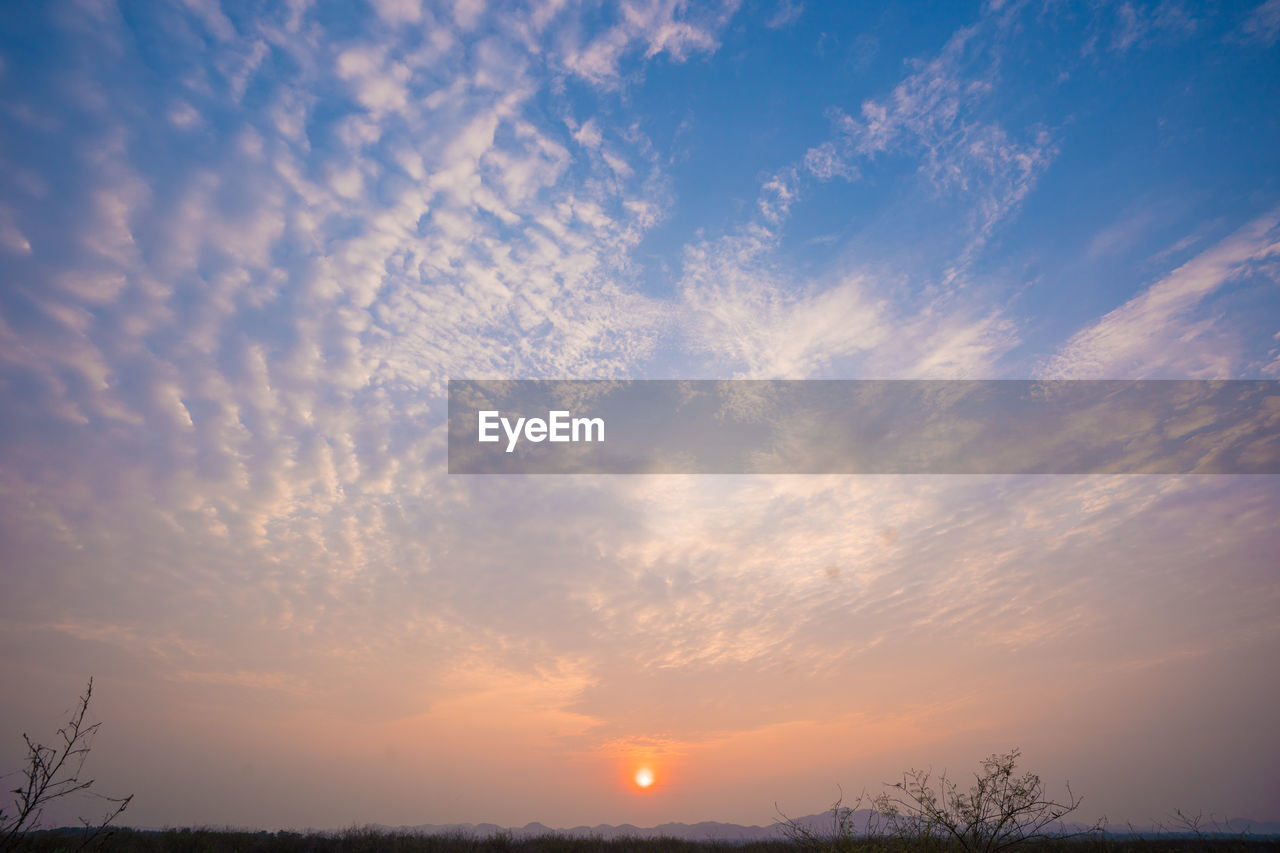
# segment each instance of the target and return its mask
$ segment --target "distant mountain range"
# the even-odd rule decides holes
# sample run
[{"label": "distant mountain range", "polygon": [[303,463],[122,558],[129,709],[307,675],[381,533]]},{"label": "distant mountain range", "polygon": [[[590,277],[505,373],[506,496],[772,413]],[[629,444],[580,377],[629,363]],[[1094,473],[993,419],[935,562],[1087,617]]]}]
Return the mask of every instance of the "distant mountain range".
[{"label": "distant mountain range", "polygon": [[[630,824],[615,825],[605,824],[556,829],[535,821],[520,827],[505,827],[490,823],[430,824],[394,827],[380,826],[383,830],[437,835],[456,835],[483,837],[508,833],[516,839],[553,835],[599,839],[668,837],[697,841],[715,841],[738,842],[777,840],[787,837],[781,822],[764,826],[705,821],[697,823],[666,823],[651,827],[640,827]],[[1280,837],[1280,822],[1232,819],[1211,824],[1220,831],[1232,834],[1245,833],[1257,837]],[[815,834],[830,834],[832,830],[832,816],[829,812],[794,818],[794,823]],[[1107,834],[1111,836],[1148,835],[1186,835],[1151,825],[1139,826],[1109,826]],[[853,812],[853,827],[862,828],[873,813],[867,809]],[[1085,826],[1067,825],[1063,828],[1070,831],[1084,830]],[[1207,836],[1213,834],[1211,830],[1201,828]]]},{"label": "distant mountain range", "polygon": [[680,823],[667,823],[651,827],[640,827],[630,824],[613,825],[605,824],[567,828],[553,828],[535,821],[520,827],[505,827],[490,823],[430,824],[397,827],[379,826],[379,829],[426,834],[457,835],[480,837],[509,833],[517,839],[551,835],[599,839],[672,837],[689,840],[720,840],[737,842],[780,839],[785,837],[778,825],[760,826],[746,826],[721,822],[707,821],[694,824]]}]

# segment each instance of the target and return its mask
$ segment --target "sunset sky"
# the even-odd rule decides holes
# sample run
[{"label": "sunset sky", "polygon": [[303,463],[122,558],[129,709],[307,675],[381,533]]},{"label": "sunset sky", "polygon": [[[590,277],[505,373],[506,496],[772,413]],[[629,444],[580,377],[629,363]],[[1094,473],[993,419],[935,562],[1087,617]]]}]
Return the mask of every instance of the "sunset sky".
[{"label": "sunset sky", "polygon": [[824,809],[840,792],[876,791],[914,765],[963,772],[1015,745],[1055,793],[1083,794],[1082,818],[1141,823],[1182,811],[1280,821],[1280,476],[470,476],[445,473],[448,379],[977,379],[1280,378],[1280,1],[857,3],[774,0],[491,3],[58,0],[0,5],[0,773],[20,768],[23,732],[48,738],[91,675],[101,729],[87,768],[105,794],[135,793],[125,824],[335,828],[355,824],[767,822]]}]

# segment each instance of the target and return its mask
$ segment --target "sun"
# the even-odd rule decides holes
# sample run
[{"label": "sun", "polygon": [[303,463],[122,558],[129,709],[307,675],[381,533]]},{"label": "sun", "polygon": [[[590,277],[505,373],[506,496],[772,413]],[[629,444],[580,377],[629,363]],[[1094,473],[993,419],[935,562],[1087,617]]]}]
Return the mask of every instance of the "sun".
[{"label": "sun", "polygon": [[648,768],[642,768],[637,770],[634,776],[635,784],[642,789],[648,789],[653,785],[655,780],[653,772]]}]

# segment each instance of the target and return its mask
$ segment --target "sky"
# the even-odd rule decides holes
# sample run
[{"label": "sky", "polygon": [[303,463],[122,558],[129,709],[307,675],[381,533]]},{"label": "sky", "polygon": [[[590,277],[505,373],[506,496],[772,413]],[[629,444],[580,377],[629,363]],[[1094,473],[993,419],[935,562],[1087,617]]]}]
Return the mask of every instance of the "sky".
[{"label": "sky", "polygon": [[1015,745],[1054,794],[1083,794],[1081,818],[1140,823],[1182,811],[1280,821],[1279,478],[1264,476],[470,476],[445,473],[448,379],[1280,379],[1280,2],[836,2],[491,2],[5,2],[0,22],[0,772],[19,769],[22,731],[48,738],[91,675],[100,730],[88,766],[103,794],[135,794],[125,824],[296,828],[464,822],[575,824],[717,820],[760,824],[824,809],[842,790],[875,792],[913,766],[965,772]]}]

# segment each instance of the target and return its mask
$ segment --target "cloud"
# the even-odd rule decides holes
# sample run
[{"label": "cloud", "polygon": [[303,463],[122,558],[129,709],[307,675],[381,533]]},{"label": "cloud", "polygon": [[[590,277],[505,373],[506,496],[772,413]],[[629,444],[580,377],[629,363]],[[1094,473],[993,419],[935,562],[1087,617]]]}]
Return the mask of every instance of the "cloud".
[{"label": "cloud", "polygon": [[[29,294],[44,320],[40,327],[5,322],[0,340],[6,374],[33,386],[29,402],[7,437],[9,448],[30,441],[38,462],[5,472],[7,500],[23,503],[38,529],[63,531],[59,546],[124,568],[130,558],[106,542],[111,528],[155,544],[156,556],[128,570],[147,595],[117,610],[121,624],[136,624],[150,607],[183,614],[208,595],[258,626],[257,640],[310,682],[316,661],[345,649],[356,668],[401,629],[338,629],[339,613],[384,606],[396,573],[418,574],[432,562],[401,502],[443,507],[449,489],[438,482],[442,382],[451,374],[606,375],[631,371],[653,348],[663,311],[619,276],[628,252],[655,218],[661,186],[626,162],[637,152],[618,144],[609,161],[573,167],[565,139],[525,111],[533,89],[520,79],[522,43],[481,42],[455,82],[422,94],[419,81],[448,69],[456,56],[397,43],[370,43],[353,33],[336,48],[309,29],[289,41],[286,21],[245,20],[244,32],[264,32],[295,59],[292,79],[259,81],[259,112],[242,105],[248,77],[236,77],[221,91],[199,84],[174,101],[182,109],[155,115],[156,133],[211,106],[198,158],[174,148],[167,181],[156,181],[142,145],[148,124],[132,125],[117,113],[137,93],[115,92],[100,103],[101,137],[82,139],[71,162],[86,178],[50,215],[65,220],[61,244],[27,248],[53,272],[33,280]],[[233,643],[224,662],[209,661],[199,683],[250,682]],[[217,624],[196,621],[179,629],[206,650],[226,640]],[[87,86],[113,58],[86,49],[73,70]],[[209,79],[205,56],[183,56],[187,81]],[[54,439],[68,429],[86,431],[74,454],[60,454]],[[56,585],[92,568],[70,558],[49,580]],[[79,601],[65,615],[84,617],[105,599]],[[313,645],[293,645],[279,626],[311,636]],[[323,113],[351,93],[355,107]],[[40,620],[51,612],[36,606],[23,619]],[[78,471],[92,485],[70,489]],[[167,567],[185,561],[185,576]]]},{"label": "cloud", "polygon": [[422,19],[422,3],[417,0],[374,0],[373,5],[378,14],[389,23],[395,24],[402,23],[415,23]]},{"label": "cloud", "polygon": [[1200,310],[1206,300],[1236,278],[1248,273],[1251,267],[1280,253],[1280,215],[1273,211],[1250,222],[1214,246],[1202,252],[1090,326],[1074,334],[1055,355],[1043,362],[1036,374],[1046,378],[1233,378],[1238,365],[1220,339],[1224,331],[1211,315]]},{"label": "cloud", "polygon": [[20,254],[27,254],[31,252],[31,244],[14,222],[15,217],[12,210],[0,207],[0,247],[10,252]]},{"label": "cloud", "polygon": [[884,99],[869,99],[862,104],[859,118],[837,113],[838,144],[848,157],[870,158],[911,151],[920,155],[920,172],[941,193],[954,194],[967,201],[969,240],[944,276],[948,283],[961,276],[998,227],[1020,207],[1058,151],[1047,129],[1033,126],[1019,138],[997,123],[982,118],[980,108],[997,86],[996,67],[1005,32],[1016,9],[955,32],[936,57],[924,63]]},{"label": "cloud", "polygon": [[[716,367],[737,376],[795,378],[819,375],[940,378],[987,378],[999,372],[998,361],[1020,343],[1017,323],[1008,313],[984,303],[981,293],[962,291],[968,271],[999,227],[1013,216],[1056,156],[1056,145],[1043,127],[1032,127],[1021,142],[997,123],[979,117],[999,82],[994,70],[1019,10],[994,10],[977,23],[953,33],[937,56],[922,62],[885,97],[864,100],[859,120],[835,106],[829,110],[833,136],[809,148],[798,162],[778,169],[762,182],[753,219],[733,235],[687,245],[680,292],[687,310],[682,313],[684,334],[696,349],[715,356]],[[865,257],[875,246],[862,247],[853,268],[802,280],[787,273],[779,251],[793,208],[802,203],[813,181],[858,181],[879,157],[915,158],[919,175],[926,179],[925,191],[912,196],[913,207],[948,202],[946,211],[960,239],[922,293],[904,294],[901,260],[878,264]]]},{"label": "cloud", "polygon": [[453,7],[453,13],[454,19],[460,29],[466,31],[474,28],[478,22],[485,9],[485,0],[455,0]]},{"label": "cloud", "polygon": [[831,140],[809,149],[803,159],[804,167],[820,180],[827,181],[837,177],[841,177],[847,180],[857,179],[858,170],[840,157],[835,144]]},{"label": "cloud", "polygon": [[869,271],[844,270],[837,276],[802,278],[786,270],[777,254],[777,238],[766,228],[754,227],[720,239],[687,246],[679,292],[682,305],[679,328],[692,352],[704,354],[706,376],[745,378],[989,378],[998,374],[998,360],[1020,343],[1015,321],[1004,312],[984,306],[971,297],[928,293],[907,300],[895,292],[897,281]]},{"label": "cloud", "polygon": [[193,128],[199,125],[201,119],[199,114],[191,104],[185,101],[178,101],[169,112],[169,120],[176,127],[183,129]]},{"label": "cloud", "polygon": [[599,148],[602,142],[601,130],[593,118],[579,126],[573,133],[574,139],[580,144],[589,149],[595,149]]},{"label": "cloud", "polygon": [[222,10],[218,0],[184,0],[185,5],[208,31],[221,41],[230,41],[236,37],[236,31],[234,26]]},{"label": "cloud", "polygon": [[783,0],[765,24],[770,29],[783,29],[798,21],[804,10],[804,4],[795,2],[791,0]]},{"label": "cloud", "polygon": [[1277,36],[1280,32],[1280,0],[1267,0],[1252,9],[1245,21],[1241,24],[1240,31],[1246,38],[1259,41],[1269,47],[1276,41]]},{"label": "cloud", "polygon": [[870,293],[866,282],[855,277],[806,293],[768,260],[774,243],[766,231],[748,231],[741,235],[687,248],[680,289],[685,307],[685,331],[694,347],[713,358],[713,369],[728,370],[739,378],[803,378],[824,372],[835,359],[868,351],[883,342],[888,333],[882,307]]},{"label": "cloud", "polygon": [[763,183],[757,204],[764,226],[777,230],[806,192],[811,179],[859,181],[880,161],[909,159],[925,184],[915,192],[914,205],[948,209],[959,244],[938,272],[943,288],[958,288],[997,230],[1015,215],[1059,153],[1049,129],[1036,123],[1015,133],[989,117],[988,105],[1002,86],[998,70],[1024,11],[1017,5],[1006,8],[989,8],[978,22],[956,31],[933,58],[913,61],[913,70],[885,96],[866,98],[854,115],[838,104],[828,108],[833,132],[829,138],[809,148],[799,162],[777,170]]},{"label": "cloud", "polygon": [[694,53],[713,53],[718,47],[717,33],[725,26],[736,11],[737,2],[687,5],[683,0],[631,0],[621,5],[617,22],[585,44],[571,46],[562,59],[568,70],[594,83],[613,86],[617,84],[623,58],[632,51],[640,50],[646,60],[665,54],[674,62],[684,62]]},{"label": "cloud", "polygon": [[1144,231],[1153,225],[1156,216],[1149,210],[1142,209],[1101,230],[1091,238],[1086,249],[1088,257],[1095,259],[1127,250],[1137,241]]},{"label": "cloud", "polygon": [[365,46],[349,48],[337,56],[337,73],[343,79],[351,82],[358,100],[376,116],[389,111],[403,110],[407,105],[410,70],[404,63],[387,60],[384,51],[375,47]]},{"label": "cloud", "polygon": [[1194,30],[1198,22],[1179,3],[1165,2],[1154,8],[1140,4],[1124,2],[1116,6],[1116,19],[1110,47],[1114,50],[1122,53],[1131,49],[1145,47],[1162,37],[1182,37]]}]

